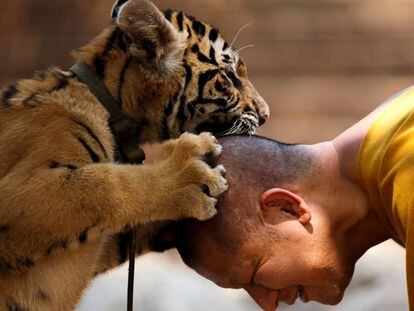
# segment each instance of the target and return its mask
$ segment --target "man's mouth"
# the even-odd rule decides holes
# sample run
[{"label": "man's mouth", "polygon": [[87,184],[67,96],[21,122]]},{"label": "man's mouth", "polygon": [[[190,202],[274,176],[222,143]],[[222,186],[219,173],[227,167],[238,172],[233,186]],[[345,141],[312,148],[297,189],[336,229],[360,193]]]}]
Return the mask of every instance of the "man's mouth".
[{"label": "man's mouth", "polygon": [[282,296],[284,296],[280,300],[284,302],[289,305],[293,305],[296,301],[299,298],[305,303],[309,301],[306,294],[303,286],[298,286],[295,288],[291,288],[285,291]]}]

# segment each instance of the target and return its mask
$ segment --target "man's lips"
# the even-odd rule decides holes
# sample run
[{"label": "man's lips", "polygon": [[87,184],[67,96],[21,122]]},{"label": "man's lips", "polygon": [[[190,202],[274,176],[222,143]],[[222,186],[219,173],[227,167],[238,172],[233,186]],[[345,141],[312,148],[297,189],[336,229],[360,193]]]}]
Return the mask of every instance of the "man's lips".
[{"label": "man's lips", "polygon": [[[272,298],[266,294],[264,296],[260,295],[254,297],[255,301],[261,306],[264,311],[273,311],[278,309],[279,303],[281,301],[286,303],[292,306],[298,298],[304,303],[309,302],[308,294],[303,286],[298,286],[294,287],[287,288],[283,291],[284,290],[278,291],[272,291],[273,293],[278,292],[278,294],[272,297]],[[249,293],[252,294],[252,292],[248,290]]]},{"label": "man's lips", "polygon": [[293,305],[299,297],[302,300],[304,296],[305,295],[303,286],[298,286],[296,287],[291,287],[282,291],[279,297],[279,300],[284,302],[289,305]]},{"label": "man's lips", "polygon": [[261,308],[265,311],[272,311],[276,310],[278,306],[279,296],[279,291],[274,290],[270,290],[266,288],[259,285],[251,284],[248,285],[244,287],[244,288]]}]

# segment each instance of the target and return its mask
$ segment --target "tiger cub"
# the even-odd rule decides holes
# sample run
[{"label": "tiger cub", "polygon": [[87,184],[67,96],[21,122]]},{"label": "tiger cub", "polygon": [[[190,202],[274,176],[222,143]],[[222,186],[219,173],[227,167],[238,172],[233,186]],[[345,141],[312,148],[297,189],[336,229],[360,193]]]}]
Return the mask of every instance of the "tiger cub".
[{"label": "tiger cub", "polygon": [[192,217],[202,220],[215,216],[216,198],[228,189],[223,166],[210,167],[203,159],[219,156],[221,148],[211,134],[196,135],[187,133],[211,132],[216,135],[252,133],[269,117],[268,106],[249,81],[246,74],[246,66],[215,28],[180,12],[169,10],[162,12],[148,0],[119,0],[112,11],[113,23],[86,46],[74,52],[75,60],[89,64],[121,106],[122,111],[133,122],[139,143],[164,142],[159,158],[150,165],[120,165],[113,159],[117,146],[108,124],[108,112],[85,85],[73,73],[54,68],[38,73],[32,78],[19,81],[3,90],[0,105],[0,310],[73,310],[84,290],[95,276],[125,261],[128,248],[125,242],[125,229],[134,227],[139,237],[137,255],[152,248],[152,242],[159,226],[154,223]]}]

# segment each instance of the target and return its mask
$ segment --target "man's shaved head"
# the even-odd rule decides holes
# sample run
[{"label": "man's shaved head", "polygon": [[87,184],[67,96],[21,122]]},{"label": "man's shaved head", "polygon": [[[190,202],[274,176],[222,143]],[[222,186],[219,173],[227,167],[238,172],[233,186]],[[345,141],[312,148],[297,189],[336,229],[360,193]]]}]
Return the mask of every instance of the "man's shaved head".
[{"label": "man's shaved head", "polygon": [[[312,164],[313,155],[304,147],[300,145],[289,145],[265,138],[256,136],[230,136],[220,139],[223,150],[219,162],[224,165],[227,171],[226,177],[229,183],[229,191],[220,198],[217,206],[218,214],[211,220],[204,222],[193,220],[188,220],[180,227],[179,250],[185,262],[190,265],[194,261],[199,261],[205,254],[208,247],[220,248],[224,252],[231,254],[235,253],[246,241],[258,242],[263,235],[268,235],[267,229],[274,231],[274,227],[258,226],[264,223],[263,217],[260,211],[259,199],[261,194],[269,188],[284,186],[309,177],[316,172]],[[268,236],[276,237],[275,233]]]}]

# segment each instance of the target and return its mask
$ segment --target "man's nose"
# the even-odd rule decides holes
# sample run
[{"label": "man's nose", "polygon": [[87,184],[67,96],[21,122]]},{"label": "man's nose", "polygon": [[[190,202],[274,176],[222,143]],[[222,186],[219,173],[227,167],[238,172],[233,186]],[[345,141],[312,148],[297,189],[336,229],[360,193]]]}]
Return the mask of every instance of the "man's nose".
[{"label": "man's nose", "polygon": [[244,288],[260,307],[265,311],[273,311],[277,309],[278,305],[278,300],[279,292],[276,290],[271,290],[261,286],[253,284],[250,284],[244,287]]}]

